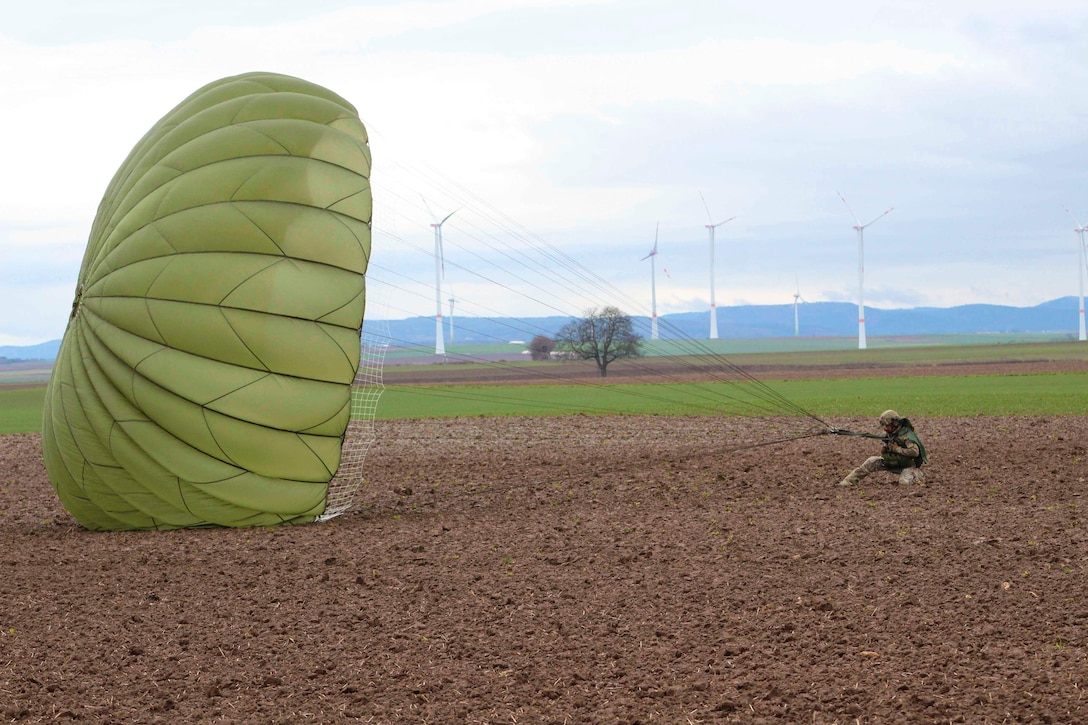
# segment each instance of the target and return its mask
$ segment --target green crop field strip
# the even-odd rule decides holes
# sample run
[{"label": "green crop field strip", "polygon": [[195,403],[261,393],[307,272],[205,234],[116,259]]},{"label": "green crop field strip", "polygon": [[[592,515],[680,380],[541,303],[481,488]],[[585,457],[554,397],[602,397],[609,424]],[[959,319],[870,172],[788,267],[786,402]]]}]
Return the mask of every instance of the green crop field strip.
[{"label": "green crop field strip", "polygon": [[[781,397],[819,417],[869,416],[889,406],[909,410],[911,416],[1029,415],[1088,415],[1088,372],[905,377],[889,367],[886,377],[815,379],[775,381],[768,376],[767,385]],[[572,385],[387,385],[376,411],[378,420],[467,416],[532,416],[583,413],[593,415],[625,414],[708,415],[738,412],[718,400],[747,396],[750,389],[739,383],[668,383],[610,384],[598,380]],[[764,365],[817,366],[903,364],[950,365],[984,363],[1085,360],[1088,349],[1083,343],[1053,342],[1020,343],[794,352],[767,351],[729,355],[729,361],[742,369]],[[24,388],[0,386],[0,433],[34,432],[41,428],[45,386]],[[538,367],[549,363],[519,362],[504,365]],[[456,367],[487,368],[488,363],[480,363]],[[398,366],[396,370],[420,369],[427,366]],[[654,357],[640,361],[652,367]]]},{"label": "green crop field strip", "polygon": [[41,430],[42,420],[42,409],[44,401],[45,386],[7,389],[0,388],[0,434],[7,433],[14,433],[35,432]]},{"label": "green crop field strip", "polygon": [[[771,382],[768,386],[788,400],[820,417],[869,416],[892,405],[909,411],[912,416],[1034,415],[1088,415],[1088,373],[1062,373],[1058,374],[945,377],[902,377]],[[592,414],[714,415],[722,412],[709,395],[733,383],[692,384],[672,383],[628,385],[501,386],[389,386],[379,401],[377,419],[473,416]],[[0,434],[40,431],[44,387],[0,391]]]},{"label": "green crop field strip", "polygon": [[[871,415],[892,405],[911,411],[912,416],[1032,415],[1088,415],[1088,373],[1061,373],[1057,374],[865,378],[854,379],[771,381],[767,386],[792,403],[820,417]],[[731,408],[714,403],[715,397],[745,397],[745,384],[719,383],[666,383],[629,385],[503,386],[389,386],[379,402],[377,419],[511,415],[616,414],[701,415],[721,414]]]}]

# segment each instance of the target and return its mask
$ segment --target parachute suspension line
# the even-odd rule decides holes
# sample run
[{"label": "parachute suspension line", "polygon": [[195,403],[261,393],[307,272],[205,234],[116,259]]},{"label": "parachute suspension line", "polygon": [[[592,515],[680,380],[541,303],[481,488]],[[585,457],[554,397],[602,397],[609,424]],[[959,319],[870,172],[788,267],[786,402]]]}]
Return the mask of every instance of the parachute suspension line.
[{"label": "parachute suspension line", "polygon": [[[724,357],[691,340],[693,349],[712,359],[717,363],[741,377],[751,384],[750,396],[763,401],[763,405],[758,405],[721,391],[704,390],[703,398],[707,401],[727,401],[741,404],[751,414],[764,414],[780,412],[784,409],[793,411],[805,417],[814,417],[806,411],[779,394],[764,383],[729,361]],[[447,353],[447,357],[453,357],[466,362],[488,362],[480,358],[468,355]],[[512,332],[533,334],[539,331],[515,325],[506,325]],[[711,371],[711,375],[717,382],[737,384],[737,381]],[[646,366],[632,360],[631,366],[635,369],[653,372],[652,366]],[[712,405],[698,406],[708,412],[718,413],[722,412],[720,408]],[[658,377],[675,382],[683,382],[681,378],[674,375],[658,375]],[[418,296],[422,299],[427,299],[426,295],[419,293],[412,293],[408,290],[386,282],[392,286]],[[496,280],[488,280],[515,293],[517,291],[509,287]],[[506,364],[510,369],[526,372],[523,368],[510,364]],[[550,376],[561,382],[569,380],[561,375]],[[502,312],[482,308],[501,318]],[[683,361],[690,366],[697,366],[699,361]],[[642,393],[644,397],[662,398]],[[388,269],[391,274],[404,277]],[[505,341],[492,337],[497,342]],[[582,384],[600,384],[583,382]],[[554,307],[558,312],[565,312]],[[410,342],[405,345],[411,346]],[[638,393],[628,392],[637,395]]]},{"label": "parachute suspension line", "polygon": [[[447,267],[458,269],[472,275],[482,281],[518,295],[525,299],[550,309],[562,315],[567,315],[571,313],[557,307],[546,301],[533,296],[497,279],[489,277],[447,259],[444,262]],[[538,289],[532,282],[516,275],[511,275],[517,279]],[[386,271],[392,271],[378,265],[372,265],[377,268]],[[474,306],[485,310],[488,309],[475,303],[470,303]],[[447,247],[456,245],[445,243]],[[392,272],[402,277],[399,273]]]},{"label": "parachute suspension line", "polygon": [[[457,399],[474,400],[486,399],[497,402],[546,408],[554,410],[570,409],[581,412],[615,413],[613,409],[595,406],[588,406],[583,403],[574,406],[533,402],[510,395],[480,393],[476,390],[471,394],[461,394],[450,391],[439,391],[428,387],[428,395]],[[557,372],[535,370],[530,372],[520,365],[503,361],[490,361],[474,356],[448,352],[447,357],[452,357],[459,361],[474,363],[483,363],[520,374],[532,374],[533,380],[538,381],[542,377],[553,381],[558,384],[567,384],[600,387],[600,382],[570,377]],[[675,398],[620,386],[610,386],[610,390],[619,395],[630,396],[667,403],[680,403]],[[721,413],[720,406],[714,404],[723,396],[717,395],[698,396],[707,403],[700,405],[685,401],[687,406],[696,408],[708,413]],[[405,347],[414,346],[411,342],[392,338],[383,333],[382,338],[386,347],[391,343],[397,343]],[[757,408],[754,412],[758,413],[777,412]]]},{"label": "parachute suspension line", "polygon": [[[592,405],[582,402],[575,405],[563,403],[534,401],[508,394],[490,393],[483,393],[476,389],[471,392],[461,393],[449,388],[427,387],[424,396],[473,401],[490,401],[525,408],[532,408],[583,413],[615,414],[615,408]],[[682,405],[686,408],[701,411],[706,414],[722,414],[721,406],[708,403],[699,403],[688,400],[680,401],[674,398],[630,389],[624,386],[609,386],[609,390],[617,395],[655,401],[668,404]],[[555,377],[556,382],[597,388],[601,387],[600,383],[569,378]],[[511,364],[511,369],[522,371]],[[756,410],[756,413],[772,412]]]},{"label": "parachute suspension line", "polygon": [[[736,404],[749,415],[762,415],[779,413],[786,408],[807,417],[812,417],[805,411],[723,357],[703,347],[702,352],[722,366],[747,379],[752,389],[748,391],[748,397],[762,402],[762,404],[726,392],[689,386],[689,391],[696,388],[701,392],[695,397],[701,397],[705,404],[691,406],[708,413],[723,413],[720,403],[724,401]],[[504,367],[522,374],[530,374],[524,367],[510,363],[490,361],[466,354],[447,353],[447,357],[451,357],[464,362],[485,362],[496,367]],[[570,382],[597,387],[601,382],[590,382],[570,378],[558,373],[542,373],[538,370],[533,370],[534,377],[542,375],[558,382]],[[509,396],[477,394],[472,396],[445,393],[442,397],[483,398],[504,402],[516,403],[519,399]],[[624,394],[667,402],[676,402],[664,396],[618,388],[614,389]],[[737,385],[737,381],[711,371],[712,376],[717,383]],[[386,281],[384,284],[427,300],[425,293],[412,291]],[[537,332],[518,325],[506,324],[508,328],[514,333]],[[656,378],[676,382],[684,382],[678,375],[657,374]],[[652,367],[633,362],[632,367],[654,373]],[[409,341],[390,340],[408,347],[414,346]],[[391,274],[407,279],[405,276],[391,270],[386,270]],[[501,312],[494,310],[486,310],[501,318]],[[688,365],[697,366],[699,361],[685,361]],[[613,412],[603,408],[596,408],[600,413]],[[492,337],[498,343],[506,340]],[[579,406],[578,410],[589,410],[584,406]],[[555,408],[563,406],[544,406]]]},{"label": "parachute suspension line", "polygon": [[[462,227],[472,224],[470,220],[461,222],[462,236],[466,236],[482,244],[513,263],[534,273],[570,293],[576,298],[592,301],[609,290],[605,281],[599,278],[595,280],[583,273],[569,257],[557,259],[550,255],[545,255],[547,261],[557,262],[561,268],[572,274],[569,278],[558,274],[553,266],[542,264],[533,259],[523,250],[511,248],[516,256],[483,238],[464,232]],[[446,258],[445,264],[475,277],[481,281],[496,286],[564,316],[578,316],[583,310],[559,307],[555,304]],[[447,247],[456,248],[537,291],[544,291],[540,284],[489,260],[453,240],[444,242]],[[387,233],[386,236],[428,255],[434,254],[421,246]]]},{"label": "parachute suspension line", "polygon": [[[515,295],[564,316],[581,317],[586,307],[599,307],[602,300],[618,300],[636,310],[644,306],[598,274],[437,169],[422,169],[392,157],[387,163],[387,176],[395,185],[399,169],[428,187],[428,193],[454,198],[461,207],[472,207],[474,214],[457,216],[457,235],[450,235],[444,240],[448,249],[460,250],[460,258],[476,260],[495,273],[485,273],[470,268],[447,255],[444,260],[447,266],[472,276],[488,286]],[[714,414],[776,415],[784,412],[816,422],[824,432],[831,428],[826,423],[701,342],[691,339],[664,319],[665,329],[673,329],[678,347],[688,354],[676,356],[678,364],[724,385],[711,387],[701,383],[688,385],[684,405]],[[433,293],[433,286],[373,263],[371,269],[401,278],[430,293],[419,293],[385,279],[369,279],[427,300]],[[628,369],[654,375],[657,381],[685,382],[680,373],[665,374],[636,358],[624,362]],[[401,194],[392,185],[385,190],[399,203],[428,215],[419,200],[425,198],[421,190]],[[434,252],[388,231],[375,229],[375,233],[428,256]],[[492,310],[465,298],[459,302],[467,312],[474,309],[501,319],[510,314]],[[485,362],[482,358],[447,352],[446,357],[466,362]],[[668,399],[642,390],[628,390],[629,395],[664,400]],[[500,393],[487,398],[524,405],[528,403]],[[479,226],[477,219],[509,236],[510,242]],[[532,335],[544,332],[510,324],[510,330]],[[462,315],[461,329],[471,330],[471,313]],[[442,391],[444,397],[482,397],[476,389],[471,396]],[[556,373],[552,378],[564,382],[580,382]],[[496,258],[490,259],[475,250],[488,249]],[[598,386],[608,382],[600,379],[582,384]],[[509,369],[524,371],[522,366],[508,364]],[[542,371],[535,368],[532,375],[538,380]],[[691,390],[701,402],[693,404]],[[581,301],[585,308],[571,309]],[[379,134],[370,126],[371,136]],[[460,241],[472,242],[474,249]],[[705,369],[709,360],[712,370]]]},{"label": "parachute suspension line", "polygon": [[[697,351],[697,355],[710,357],[738,378],[745,382],[750,384],[753,389],[758,391],[758,397],[784,410],[790,410],[799,415],[811,419],[825,427],[830,428],[827,423],[804,408],[791,401],[776,390],[747,371],[731,362],[723,355],[713,351],[707,346],[699,341],[689,339],[690,347]],[[679,329],[667,321],[665,326],[679,333]]]},{"label": "parachute suspension line", "polygon": [[[507,323],[501,323],[502,311],[496,310],[479,305],[475,305],[476,308],[496,315],[495,322],[499,322],[513,333],[522,334],[535,334],[541,331],[523,326]],[[382,280],[381,283],[411,295],[416,296],[423,300],[429,299],[425,293],[413,291],[405,287],[394,284],[386,280]],[[448,353],[447,357],[456,357],[467,362],[482,362],[486,360],[469,355]],[[411,281],[407,276],[389,269],[375,265],[371,265],[392,275]],[[637,362],[633,362],[633,368],[652,371],[652,366],[639,365]],[[707,350],[708,355],[728,364],[724,357],[714,354]],[[517,291],[497,281],[489,280],[500,286],[513,292]],[[505,342],[505,338],[499,338],[492,335],[486,335],[496,342]],[[663,376],[676,382],[681,382],[680,378],[676,376]],[[698,365],[697,361],[686,361],[686,364],[694,367]],[[393,340],[393,342],[403,342],[406,347],[412,347],[411,342]],[[565,315],[570,312],[551,307],[558,312]],[[411,315],[410,310],[397,309],[406,315]],[[725,377],[717,376],[721,382],[730,382]],[[741,370],[730,364],[728,365],[737,370]],[[752,381],[758,383],[758,379],[752,378]]]},{"label": "parachute suspension line", "polygon": [[[718,391],[689,383],[687,399],[684,405],[709,414],[722,414],[722,401],[733,403],[749,415],[764,415],[782,412],[783,405],[771,396],[756,396],[757,400],[763,398],[763,405],[725,391]],[[503,361],[490,361],[471,355],[447,352],[447,358],[469,363],[482,363],[532,377],[536,380],[543,376],[557,383],[565,383],[596,387],[602,385],[599,380],[590,381],[566,376],[559,372],[548,372],[537,369],[530,371],[520,365]],[[441,397],[461,399],[486,399],[501,403],[522,404],[553,409],[564,409],[562,404],[531,403],[510,395],[490,394],[475,392],[471,395],[448,392],[438,393],[431,388],[429,394],[437,394]],[[642,389],[611,387],[612,391],[621,395],[680,404],[676,399],[663,395],[650,393]],[[579,404],[576,408],[565,406],[581,412],[593,411],[603,413],[615,412],[610,409]],[[659,375],[656,377],[677,382],[684,382],[680,377],[673,375]],[[389,342],[412,348],[412,342],[389,338]],[[514,332],[526,332],[525,328],[514,325],[507,325]],[[727,384],[736,382],[717,375],[718,383]],[[700,404],[691,402],[691,391],[697,391],[694,397],[704,401]],[[766,386],[753,378],[757,392]],[[652,367],[644,366],[652,373]]]},{"label": "parachute suspension line", "polygon": [[714,450],[721,452],[733,452],[742,450],[781,444],[808,438],[817,437],[829,434],[830,430],[822,430],[817,432],[807,433],[784,437],[771,440],[764,440],[753,443],[728,445]]},{"label": "parachute suspension line", "polygon": [[[586,267],[551,243],[533,232],[458,182],[436,169],[430,167],[428,181],[433,183],[436,178],[475,202],[475,210],[478,215],[492,222],[494,226],[502,228],[517,239],[533,242],[530,250],[589,284],[598,291],[609,290],[615,294],[620,292],[602,277]],[[549,277],[555,282],[571,289],[569,280],[554,274],[549,266],[539,264],[524,248],[514,247],[498,240],[500,245],[511,251],[507,252],[490,245],[486,245],[512,260],[515,254],[527,262],[518,262],[524,266],[536,265],[529,268],[539,273]],[[394,162],[398,166],[414,173],[420,173],[410,165],[403,162]],[[470,221],[461,220],[461,224],[471,224]],[[443,189],[446,193],[450,193],[448,189]],[[472,237],[481,242],[478,237]],[[461,245],[454,245],[464,249]]]},{"label": "parachute suspension line", "polygon": [[[471,218],[460,220],[461,234],[481,243],[521,266],[529,269],[577,297],[587,301],[590,306],[596,306],[600,298],[624,299],[626,303],[636,308],[640,306],[621,291],[594,271],[589,269],[551,243],[527,229],[461,185],[451,180],[439,171],[431,169],[426,181],[433,183],[437,177],[475,201],[480,206],[474,209],[477,215],[510,232],[517,240],[530,242],[529,250],[496,240],[507,251],[464,231],[464,227],[472,225]],[[564,310],[547,303],[542,303],[563,315],[578,316],[584,311],[584,307],[576,310]],[[447,244],[474,256],[479,256],[454,241]],[[504,288],[537,302],[542,302],[503,284]],[[414,198],[402,197],[406,203],[414,204]],[[523,281],[542,289],[534,282],[517,277]],[[567,272],[565,276],[558,275],[555,268]],[[411,168],[402,162],[396,165],[406,169]],[[538,261],[529,252],[543,259],[545,263]],[[517,229],[511,230],[505,224],[512,224]],[[500,268],[503,272],[511,274],[508,268]],[[481,275],[465,269],[470,274]],[[494,237],[490,234],[479,230],[484,234]]]},{"label": "parachute suspension line", "polygon": [[[460,221],[462,234],[478,242],[519,266],[529,270],[559,286],[576,297],[594,302],[606,292],[615,297],[624,297],[623,293],[594,272],[582,266],[570,256],[538,237],[533,238],[541,243],[534,245],[531,250],[541,255],[550,265],[541,263],[531,258],[525,250],[505,245],[505,249],[482,238],[464,231],[464,226],[472,226],[487,236],[493,236],[475,226],[470,219]],[[584,310],[563,308],[450,260],[446,258],[446,264],[476,277],[486,283],[494,285],[565,316],[579,316]],[[542,290],[539,284],[494,263],[453,240],[446,242],[447,246],[460,249],[466,254],[481,260],[513,278],[538,290]],[[389,233],[390,238],[416,249],[423,254],[434,254],[421,246],[414,244]],[[555,266],[567,272],[567,277],[556,273]],[[399,197],[407,203],[413,203],[412,197]]]}]

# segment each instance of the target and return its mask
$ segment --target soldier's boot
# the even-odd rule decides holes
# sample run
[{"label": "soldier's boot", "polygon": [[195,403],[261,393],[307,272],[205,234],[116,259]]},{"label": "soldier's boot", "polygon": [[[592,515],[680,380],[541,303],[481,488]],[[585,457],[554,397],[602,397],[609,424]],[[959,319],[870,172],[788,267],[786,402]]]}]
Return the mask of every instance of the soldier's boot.
[{"label": "soldier's boot", "polygon": [[846,476],[839,484],[839,486],[849,487],[850,486],[854,486],[858,484],[865,475],[860,473],[856,470]]},{"label": "soldier's boot", "polygon": [[903,471],[899,479],[899,483],[905,485],[914,485],[925,486],[925,476],[921,468],[908,468]]}]

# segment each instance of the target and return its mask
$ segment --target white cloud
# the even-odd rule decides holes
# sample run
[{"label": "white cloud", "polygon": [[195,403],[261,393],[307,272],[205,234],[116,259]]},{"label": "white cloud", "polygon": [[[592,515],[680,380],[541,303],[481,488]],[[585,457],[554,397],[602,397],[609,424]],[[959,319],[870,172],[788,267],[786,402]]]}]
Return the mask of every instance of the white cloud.
[{"label": "white cloud", "polygon": [[[1063,204],[1088,217],[1082,182],[1088,162],[1087,100],[1081,91],[1088,76],[1088,9],[1074,1],[941,3],[925,1],[751,4],[524,0],[462,0],[400,4],[369,2],[156,3],[43,1],[0,9],[0,93],[5,99],[0,136],[10,140],[0,187],[0,265],[74,277],[35,296],[16,298],[10,272],[0,292],[0,309],[29,309],[19,322],[48,340],[62,331],[82,245],[107,182],[133,145],[155,121],[203,83],[252,69],[284,72],[323,84],[354,102],[371,131],[375,162],[376,227],[385,234],[375,255],[409,280],[390,288],[434,285],[429,211],[462,209],[448,227],[448,253],[481,252],[490,245],[554,244],[640,301],[648,296],[639,259],[658,222],[671,282],[660,282],[659,313],[707,297],[703,192],[716,215],[739,217],[721,235],[719,303],[790,301],[798,272],[809,300],[855,298],[856,253],[850,219],[834,192],[840,189],[863,218],[894,204],[896,213],[873,230],[867,253],[868,304],[953,304],[984,300],[1030,304],[1077,291]],[[463,293],[480,294],[480,307],[504,306],[510,291],[462,280]],[[429,315],[434,302],[425,294],[405,294],[398,307]],[[513,295],[514,314],[532,313],[529,296]],[[903,274],[903,249],[917,255]],[[11,335],[12,319],[1,319],[0,333]]]}]

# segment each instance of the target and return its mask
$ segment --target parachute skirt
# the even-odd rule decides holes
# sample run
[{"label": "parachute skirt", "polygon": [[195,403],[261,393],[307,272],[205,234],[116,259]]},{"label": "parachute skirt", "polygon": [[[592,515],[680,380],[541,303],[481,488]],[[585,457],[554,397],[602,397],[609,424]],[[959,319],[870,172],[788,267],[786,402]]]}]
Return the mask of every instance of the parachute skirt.
[{"label": "parachute skirt", "polygon": [[371,244],[370,152],[365,129],[352,105],[329,90],[299,79],[270,73],[252,73],[219,80],[198,90],[164,117],[141,139],[112,179],[98,209],[80,271],[72,312],[47,390],[42,441],[46,470],[63,505],[86,528],[97,530],[167,529],[203,526],[252,526],[313,521],[328,513],[329,484],[337,472],[351,414],[352,384],[359,372],[366,272]]}]

